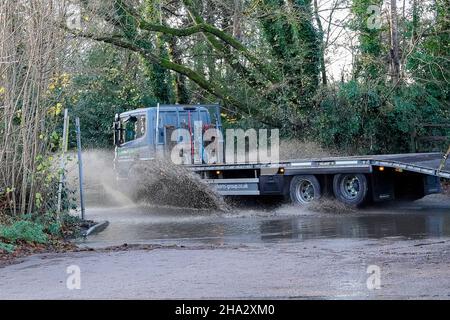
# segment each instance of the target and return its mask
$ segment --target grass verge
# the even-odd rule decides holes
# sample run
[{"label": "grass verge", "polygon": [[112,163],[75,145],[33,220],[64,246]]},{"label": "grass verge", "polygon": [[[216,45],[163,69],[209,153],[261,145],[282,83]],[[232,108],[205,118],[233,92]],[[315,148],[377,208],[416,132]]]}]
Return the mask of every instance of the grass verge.
[{"label": "grass verge", "polygon": [[13,217],[0,213],[0,266],[8,265],[18,258],[38,253],[59,252],[74,251],[77,247],[73,244],[69,240],[80,236],[82,232],[93,225],[94,221],[83,221],[77,217],[65,214],[58,220],[54,214],[49,214],[41,216],[27,215],[23,216]]}]

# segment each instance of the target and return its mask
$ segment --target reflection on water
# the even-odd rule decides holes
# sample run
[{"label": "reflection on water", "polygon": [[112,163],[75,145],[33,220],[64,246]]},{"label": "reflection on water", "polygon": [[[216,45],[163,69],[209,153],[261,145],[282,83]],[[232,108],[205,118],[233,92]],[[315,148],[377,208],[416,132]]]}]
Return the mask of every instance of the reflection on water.
[{"label": "reflection on water", "polygon": [[260,242],[289,241],[299,241],[307,239],[328,238],[379,238],[390,237],[413,238],[427,238],[446,237],[450,236],[450,208],[394,209],[379,209],[375,212],[365,211],[349,214],[343,214],[337,215],[306,212],[292,213],[287,214],[281,210],[275,212],[259,210],[240,211],[230,214],[142,207],[140,208],[105,209],[94,209],[88,210],[89,219],[102,220],[110,220],[110,225],[104,232],[88,238],[87,243],[150,242],[192,243],[207,244],[240,244]]},{"label": "reflection on water", "polygon": [[430,214],[426,215],[420,214],[382,215],[367,215],[358,217],[352,216],[340,217],[305,217],[301,219],[296,218],[292,218],[284,220],[264,221],[261,223],[260,232],[263,240],[284,238],[295,239],[326,238],[372,238],[395,237],[418,238],[450,236],[450,214],[440,213],[442,214]]}]

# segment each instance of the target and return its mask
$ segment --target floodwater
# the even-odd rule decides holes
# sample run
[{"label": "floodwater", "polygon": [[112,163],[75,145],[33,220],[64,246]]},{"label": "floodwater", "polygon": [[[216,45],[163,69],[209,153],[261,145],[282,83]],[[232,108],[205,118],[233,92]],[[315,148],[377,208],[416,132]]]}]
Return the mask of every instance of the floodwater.
[{"label": "floodwater", "polygon": [[[87,208],[86,219],[109,220],[110,226],[100,233],[87,238],[83,244],[95,250],[33,256],[20,263],[0,269],[0,299],[238,299],[260,298],[321,299],[450,299],[450,197],[439,196],[407,204],[389,204],[346,213],[321,213],[290,206],[241,206],[229,212],[192,211],[148,206],[112,208]],[[81,290],[67,290],[67,267],[77,265],[81,273]],[[380,287],[374,291],[369,282],[373,275],[367,270],[379,266]],[[125,244],[151,243],[163,245],[155,249],[151,246],[123,246],[106,249],[99,248]]]},{"label": "floodwater", "polygon": [[215,212],[146,206],[113,208],[87,208],[86,218],[98,221],[107,219],[110,223],[107,229],[100,233],[89,237],[84,243],[90,246],[101,246],[128,243],[142,243],[223,245],[230,244],[258,244],[282,242],[297,242],[309,239],[377,239],[384,238],[413,239],[442,238],[450,236],[450,198],[441,196],[408,203],[396,203],[373,207],[347,213],[322,213],[285,205],[264,207],[236,208],[228,212]]}]

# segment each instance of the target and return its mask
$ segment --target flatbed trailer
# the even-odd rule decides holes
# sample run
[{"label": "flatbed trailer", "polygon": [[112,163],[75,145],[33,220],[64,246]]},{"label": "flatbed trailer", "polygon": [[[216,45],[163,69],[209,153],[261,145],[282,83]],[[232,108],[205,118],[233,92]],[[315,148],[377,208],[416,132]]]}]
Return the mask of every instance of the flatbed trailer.
[{"label": "flatbed trailer", "polygon": [[189,165],[189,169],[199,174],[204,181],[215,187],[219,194],[230,196],[235,195],[280,195],[289,196],[293,202],[304,203],[323,195],[333,195],[345,203],[359,205],[369,200],[377,202],[398,199],[406,199],[413,200],[421,198],[426,195],[441,192],[440,179],[450,179],[450,163],[446,163],[440,169],[443,153],[416,153],[414,154],[399,154],[319,158],[290,160],[272,164],[248,163],[236,164],[198,165]]},{"label": "flatbed trailer", "polygon": [[[324,196],[334,197],[347,204],[358,206],[370,201],[376,202],[399,199],[415,200],[430,194],[441,192],[441,179],[450,179],[450,160],[445,164],[448,154],[436,153],[421,153],[319,158],[279,161],[275,163],[245,163],[201,164],[204,160],[197,155],[197,164],[188,163],[183,165],[197,174],[220,194],[227,196],[283,196],[298,204],[305,204]],[[158,104],[157,108],[147,108],[128,111],[116,116],[114,123],[114,142],[116,147],[114,165],[118,179],[127,179],[133,166],[137,163],[154,159],[159,154],[169,154],[171,145],[170,138],[172,130],[185,127],[189,129],[188,136],[192,139],[193,120],[222,131],[219,105],[201,105],[187,106]],[[195,140],[190,143],[192,154],[202,148],[204,142]],[[210,112],[211,107],[215,112]]]}]

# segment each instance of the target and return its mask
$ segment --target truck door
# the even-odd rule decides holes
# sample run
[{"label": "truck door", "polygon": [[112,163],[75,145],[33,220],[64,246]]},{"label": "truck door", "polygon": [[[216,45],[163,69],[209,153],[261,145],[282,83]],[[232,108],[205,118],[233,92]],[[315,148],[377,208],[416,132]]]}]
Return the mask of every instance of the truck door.
[{"label": "truck door", "polygon": [[146,143],[147,129],[147,119],[146,114],[138,114],[134,115],[130,115],[121,119],[121,125],[122,131],[120,144],[117,148],[117,161],[125,161],[138,160],[147,157],[148,149],[148,144]]}]

